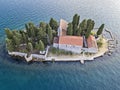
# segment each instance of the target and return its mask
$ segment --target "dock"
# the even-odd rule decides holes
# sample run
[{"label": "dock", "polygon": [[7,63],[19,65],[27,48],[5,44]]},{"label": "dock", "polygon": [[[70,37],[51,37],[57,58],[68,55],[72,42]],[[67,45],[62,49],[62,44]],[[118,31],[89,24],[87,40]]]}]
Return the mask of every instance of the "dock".
[{"label": "dock", "polygon": [[114,35],[113,37],[113,34],[110,30],[106,29],[105,30],[110,36],[110,38],[108,40],[108,52],[107,52],[109,56],[114,52],[117,47],[117,43],[118,44],[116,39]]}]

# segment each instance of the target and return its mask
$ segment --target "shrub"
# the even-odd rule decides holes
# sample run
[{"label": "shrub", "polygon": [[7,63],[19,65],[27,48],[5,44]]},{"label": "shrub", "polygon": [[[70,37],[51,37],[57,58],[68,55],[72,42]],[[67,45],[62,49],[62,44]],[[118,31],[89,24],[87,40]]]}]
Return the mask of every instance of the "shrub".
[{"label": "shrub", "polygon": [[98,48],[102,47],[102,43],[103,44],[101,40],[100,40],[98,41],[97,42]]},{"label": "shrub", "polygon": [[61,50],[53,47],[49,50],[54,54],[61,55],[72,55],[74,54],[70,51],[66,51],[61,49]]}]

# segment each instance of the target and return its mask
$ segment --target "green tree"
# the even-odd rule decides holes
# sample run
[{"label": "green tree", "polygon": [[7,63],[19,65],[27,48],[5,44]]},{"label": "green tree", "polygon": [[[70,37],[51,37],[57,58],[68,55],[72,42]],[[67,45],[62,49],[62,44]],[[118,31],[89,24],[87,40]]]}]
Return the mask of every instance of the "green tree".
[{"label": "green tree", "polygon": [[36,38],[38,31],[39,33],[39,28],[35,27],[34,28],[35,36]]},{"label": "green tree", "polygon": [[92,19],[89,23],[88,28],[87,26],[87,30],[93,30],[94,26],[94,24],[95,24],[93,20]]},{"label": "green tree", "polygon": [[12,39],[13,35],[12,31],[10,29],[6,28],[5,31],[8,39]]},{"label": "green tree", "polygon": [[46,38],[46,34],[44,30],[40,27],[38,30],[39,30],[37,34],[37,40],[42,40],[40,39]]},{"label": "green tree", "polygon": [[46,26],[46,32],[48,35],[48,31],[51,29],[52,29],[48,23]]},{"label": "green tree", "polygon": [[72,22],[74,28],[74,25],[77,25],[78,27],[80,16],[77,14],[76,13],[73,17],[73,21]]},{"label": "green tree", "polygon": [[25,24],[25,26],[26,32],[29,37],[31,36],[31,33],[29,29],[29,25],[27,24]]},{"label": "green tree", "polygon": [[57,35],[57,31],[53,30],[52,31],[53,37],[56,37]]},{"label": "green tree", "polygon": [[40,46],[38,42],[36,42],[35,47],[35,49],[39,50],[40,48]]},{"label": "green tree", "polygon": [[16,45],[17,48],[20,44],[20,39],[18,37],[14,36],[13,37],[14,44]]},{"label": "green tree", "polygon": [[73,25],[73,35],[77,35],[76,34],[78,28],[80,16],[77,15],[79,14],[75,14],[73,17],[72,23]]},{"label": "green tree", "polygon": [[56,30],[57,32],[58,27],[58,23],[55,19],[51,18],[49,22],[50,27],[51,25],[52,30]]},{"label": "green tree", "polygon": [[39,48],[40,51],[44,51],[45,49],[44,44],[40,39],[39,44],[40,47]]},{"label": "green tree", "polygon": [[28,23],[29,28],[29,32],[30,36],[28,36],[34,38],[35,36],[35,27],[33,23],[31,22]]},{"label": "green tree", "polygon": [[87,30],[88,28],[92,21],[93,20],[89,19],[87,21]]},{"label": "green tree", "polygon": [[76,34],[77,36],[81,36],[82,32],[82,31],[81,27],[79,27]]},{"label": "green tree", "polygon": [[29,29],[28,24],[25,24],[25,28],[28,32]]},{"label": "green tree", "polygon": [[94,28],[95,22],[93,20],[92,23],[92,31]]},{"label": "green tree", "polygon": [[48,32],[48,37],[51,43],[53,42],[53,40],[52,29],[49,29]]},{"label": "green tree", "polygon": [[85,34],[87,30],[87,20],[85,19],[80,23],[79,28],[81,28],[81,35],[85,35]]},{"label": "green tree", "polygon": [[25,33],[22,33],[23,43],[27,43],[28,39],[27,41],[27,37]]},{"label": "green tree", "polygon": [[79,25],[80,17],[78,14],[77,21],[77,27]]},{"label": "green tree", "polygon": [[86,38],[88,38],[91,33],[92,27],[93,29],[93,24],[91,24],[93,23],[89,24],[88,29],[85,35]]},{"label": "green tree", "polygon": [[11,39],[6,38],[6,46],[7,50],[11,51],[10,52],[14,51],[15,48]]},{"label": "green tree", "polygon": [[78,28],[77,24],[75,24],[73,30],[73,35],[76,35],[77,33]]},{"label": "green tree", "polygon": [[16,36],[17,39],[19,39],[19,44],[20,44],[23,42],[23,38],[21,33],[19,32],[21,31],[12,30],[14,31],[12,31],[14,36],[12,37]]},{"label": "green tree", "polygon": [[67,29],[67,35],[73,35],[73,27],[72,23],[69,23]]},{"label": "green tree", "polygon": [[27,45],[27,50],[28,52],[32,52],[33,50],[33,46],[31,42],[30,41]]},{"label": "green tree", "polygon": [[40,24],[39,28],[42,28],[44,32],[45,30],[46,32],[46,23],[44,22],[40,22]]},{"label": "green tree", "polygon": [[81,29],[84,30],[87,28],[87,20],[85,18],[80,24]]},{"label": "green tree", "polygon": [[49,41],[52,43],[53,38],[52,29],[48,23],[46,26],[46,32],[48,36]]},{"label": "green tree", "polygon": [[85,37],[88,38],[91,33],[92,29],[93,31],[94,25],[95,24],[93,20],[89,19],[88,18],[87,24],[87,28],[85,32]]},{"label": "green tree", "polygon": [[102,34],[104,28],[104,24],[102,24],[99,28],[97,32],[97,36],[98,35]]}]

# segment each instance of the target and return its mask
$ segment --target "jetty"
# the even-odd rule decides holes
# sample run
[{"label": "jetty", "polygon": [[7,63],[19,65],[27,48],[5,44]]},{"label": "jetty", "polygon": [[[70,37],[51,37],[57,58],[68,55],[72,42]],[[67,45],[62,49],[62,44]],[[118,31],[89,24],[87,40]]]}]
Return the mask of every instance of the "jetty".
[{"label": "jetty", "polygon": [[108,53],[107,51],[108,55],[111,55],[115,50],[116,47],[117,49],[117,44],[118,44],[116,39],[114,35],[113,37],[113,34],[110,30],[106,29],[105,30],[110,36],[110,38],[108,40]]}]

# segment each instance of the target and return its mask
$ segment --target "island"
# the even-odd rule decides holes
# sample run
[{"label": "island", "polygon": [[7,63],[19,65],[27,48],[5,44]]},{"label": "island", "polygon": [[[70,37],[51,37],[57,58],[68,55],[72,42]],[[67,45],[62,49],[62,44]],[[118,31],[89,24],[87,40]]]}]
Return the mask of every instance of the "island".
[{"label": "island", "polygon": [[[85,60],[93,60],[98,57],[102,56],[106,53],[109,52],[110,55],[110,51],[115,45],[109,43],[114,41],[114,39],[110,31],[106,30],[104,30],[104,24],[100,25],[100,27],[98,28],[94,28],[95,24],[94,20],[90,19],[85,19],[80,22],[80,16],[77,14],[75,14],[71,22],[68,22],[63,19],[60,19],[59,23],[58,21],[52,18],[51,18],[49,22],[49,23],[42,22],[41,21],[39,25],[35,25],[31,22],[30,22],[27,24],[25,24],[25,29],[23,30],[11,30],[8,28],[5,29],[6,35],[6,47],[9,55],[13,57],[20,58],[26,60],[27,62],[34,61],[43,61],[41,62],[48,61],[79,61],[83,64]],[[111,40],[104,36],[103,32],[105,32],[105,31],[111,35]],[[111,47],[110,49],[107,47]]]}]

